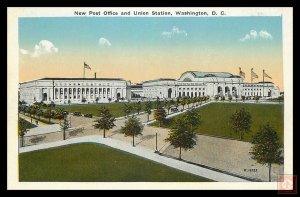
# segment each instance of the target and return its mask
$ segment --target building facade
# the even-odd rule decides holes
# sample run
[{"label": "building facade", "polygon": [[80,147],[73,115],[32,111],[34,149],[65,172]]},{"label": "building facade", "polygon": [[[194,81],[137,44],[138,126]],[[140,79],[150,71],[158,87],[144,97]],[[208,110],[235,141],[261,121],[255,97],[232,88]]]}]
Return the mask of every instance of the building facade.
[{"label": "building facade", "polygon": [[24,101],[29,104],[42,101],[46,103],[54,102],[56,104],[83,103],[105,103],[118,100],[131,100],[131,98],[139,99],[140,98],[154,99],[158,98],[163,99],[171,99],[179,97],[200,97],[207,96],[211,97],[220,96],[236,98],[257,96],[267,98],[275,98],[280,96],[280,89],[271,82],[245,83],[240,76],[224,72],[210,72],[188,71],[181,75],[178,79],[163,78],[155,80],[145,81],[141,84],[137,84],[133,85],[128,81],[118,78],[44,78],[22,83],[19,84],[19,100]]},{"label": "building facade", "polygon": [[187,71],[181,75],[179,79],[161,79],[146,81],[143,82],[143,92],[144,97],[151,99],[159,98],[164,99],[162,98],[169,99],[179,97],[191,97],[208,96],[213,97],[218,95],[219,96],[229,97],[230,96],[234,98],[241,98],[241,96],[251,97],[258,96],[272,98],[280,96],[280,92],[279,88],[275,86],[272,82],[244,83],[242,78],[239,76],[224,72],[207,72],[191,71]]},{"label": "building facade", "polygon": [[144,97],[143,86],[142,84],[138,83],[136,84],[131,84],[130,89],[131,87],[131,98],[134,99],[138,99]]},{"label": "building facade", "polygon": [[123,79],[115,78],[44,78],[22,83],[19,84],[19,100],[24,101],[29,104],[36,102],[42,102],[49,103],[53,101],[56,104],[79,103],[96,103],[94,102],[104,103],[113,101],[118,100],[130,100],[131,97],[130,84],[129,82]]}]

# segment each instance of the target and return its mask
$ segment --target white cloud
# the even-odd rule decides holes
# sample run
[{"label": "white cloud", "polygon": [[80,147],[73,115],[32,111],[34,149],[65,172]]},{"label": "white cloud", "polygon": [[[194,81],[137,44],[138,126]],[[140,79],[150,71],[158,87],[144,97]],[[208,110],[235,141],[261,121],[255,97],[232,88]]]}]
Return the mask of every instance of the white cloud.
[{"label": "white cloud", "polygon": [[55,47],[53,43],[47,40],[41,40],[39,43],[34,46],[34,50],[31,52],[27,50],[20,48],[19,50],[21,54],[26,55],[31,55],[29,56],[35,58],[45,54],[49,54],[56,53],[58,52],[58,48]]},{"label": "white cloud", "polygon": [[251,30],[250,33],[250,37],[254,39],[258,38],[257,37],[257,32],[255,30]]},{"label": "white cloud", "polygon": [[244,42],[244,41],[252,39],[256,39],[257,37],[257,32],[254,30],[250,30],[250,32],[244,36],[244,37],[239,40],[243,42]]},{"label": "white cloud", "polygon": [[273,38],[271,34],[264,30],[261,30],[258,34],[256,30],[250,30],[250,32],[246,34],[243,38],[240,39],[241,42],[244,42],[248,40],[254,40],[258,38],[266,40],[272,40],[272,38]]},{"label": "white cloud", "polygon": [[99,40],[99,45],[104,46],[111,46],[111,44],[109,40],[105,38],[101,37]]},{"label": "white cloud", "polygon": [[25,55],[29,54],[29,51],[24,49],[20,48],[20,50],[19,50],[21,54]]},{"label": "white cloud", "polygon": [[33,53],[31,53],[31,57],[38,57],[45,54],[49,54],[56,53],[58,52],[58,48],[55,47],[53,43],[47,40],[42,40],[38,43],[40,44],[35,45]]},{"label": "white cloud", "polygon": [[262,30],[259,32],[259,36],[264,39],[268,40],[272,40],[273,39],[272,35],[268,32],[264,30]]},{"label": "white cloud", "polygon": [[169,38],[172,36],[172,32],[162,32],[162,35]]},{"label": "white cloud", "polygon": [[175,35],[177,34],[181,35],[181,34],[185,36],[186,36],[188,35],[186,31],[184,30],[180,30],[178,27],[174,26],[173,27],[171,30],[172,31],[166,31],[162,32],[162,35],[165,37],[170,38]]}]

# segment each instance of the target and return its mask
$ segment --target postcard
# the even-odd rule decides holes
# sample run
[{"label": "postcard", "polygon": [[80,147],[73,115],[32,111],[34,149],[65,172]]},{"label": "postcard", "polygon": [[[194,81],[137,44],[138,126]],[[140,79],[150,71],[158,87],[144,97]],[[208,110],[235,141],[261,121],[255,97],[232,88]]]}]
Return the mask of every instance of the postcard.
[{"label": "postcard", "polygon": [[292,8],[203,8],[199,7],[155,8],[86,8],[8,8],[8,131],[8,189],[212,189],[292,190],[296,177],[293,173],[293,120],[292,45],[293,41],[292,28]]}]

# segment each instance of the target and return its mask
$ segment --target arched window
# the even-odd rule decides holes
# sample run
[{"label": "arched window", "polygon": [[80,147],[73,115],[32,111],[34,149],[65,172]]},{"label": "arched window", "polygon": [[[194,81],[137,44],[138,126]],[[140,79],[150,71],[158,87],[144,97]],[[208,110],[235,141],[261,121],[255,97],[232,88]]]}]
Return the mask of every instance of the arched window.
[{"label": "arched window", "polygon": [[192,80],[191,79],[187,77],[188,78],[186,78],[182,81],[187,82],[192,82]]}]

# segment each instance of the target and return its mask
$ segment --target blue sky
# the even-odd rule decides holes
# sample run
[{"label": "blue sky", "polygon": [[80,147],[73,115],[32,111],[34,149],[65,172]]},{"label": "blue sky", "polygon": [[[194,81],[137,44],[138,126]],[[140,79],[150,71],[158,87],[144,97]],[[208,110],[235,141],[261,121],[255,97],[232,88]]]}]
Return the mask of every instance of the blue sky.
[{"label": "blue sky", "polygon": [[93,72],[101,72],[103,77],[121,77],[136,82],[163,77],[177,78],[184,72],[188,70],[211,71],[222,71],[236,74],[240,66],[246,73],[252,68],[260,73],[265,68],[267,73],[273,76],[273,81],[283,88],[282,69],[282,17],[277,17],[256,16],[254,17],[53,17],[19,18],[19,36],[21,81],[42,77],[82,77],[82,64],[84,60],[93,65]]},{"label": "blue sky", "polygon": [[[97,47],[97,40],[101,37],[107,38],[115,47],[129,47],[142,46],[148,48],[163,48],[167,46],[178,47],[217,47],[228,46],[231,48],[244,45],[238,40],[251,30],[257,30],[255,31],[265,30],[271,33],[273,37],[272,47],[280,46],[282,38],[281,29],[281,17],[230,17],[218,18],[214,17],[190,18],[179,17],[167,18],[160,17],[156,18],[120,17],[103,18],[99,17],[84,17],[80,18],[70,17],[61,18],[53,17],[51,18],[21,18],[19,21],[20,46],[24,48],[32,47],[34,43],[38,43],[42,39],[50,40],[61,48],[68,47]],[[170,31],[174,25],[182,30],[184,30],[188,33],[188,37],[178,36],[176,42],[164,38],[161,34],[164,31]],[[263,40],[255,42],[255,47],[265,43]]]}]

